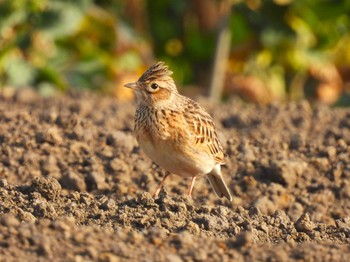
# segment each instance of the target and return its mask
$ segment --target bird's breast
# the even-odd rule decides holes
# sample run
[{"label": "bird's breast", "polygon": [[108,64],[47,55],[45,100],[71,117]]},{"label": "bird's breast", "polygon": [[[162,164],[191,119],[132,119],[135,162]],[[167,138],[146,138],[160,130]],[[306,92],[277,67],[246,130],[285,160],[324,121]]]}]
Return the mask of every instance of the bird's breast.
[{"label": "bird's breast", "polygon": [[157,111],[139,112],[135,118],[135,132],[136,138],[141,148],[145,153],[149,157],[160,166],[170,172],[178,175],[186,177],[210,172],[214,165],[214,161],[204,152],[199,151],[193,148],[188,132],[186,129],[187,124],[184,120],[180,112],[176,112],[171,110],[159,110]]},{"label": "bird's breast", "polygon": [[200,152],[194,152],[188,151],[186,147],[171,140],[152,140],[147,137],[143,136],[139,136],[137,140],[141,148],[145,154],[161,167],[170,172],[184,177],[190,177],[196,175],[203,175],[209,173],[212,169],[214,165],[214,162],[204,154],[197,154]]}]

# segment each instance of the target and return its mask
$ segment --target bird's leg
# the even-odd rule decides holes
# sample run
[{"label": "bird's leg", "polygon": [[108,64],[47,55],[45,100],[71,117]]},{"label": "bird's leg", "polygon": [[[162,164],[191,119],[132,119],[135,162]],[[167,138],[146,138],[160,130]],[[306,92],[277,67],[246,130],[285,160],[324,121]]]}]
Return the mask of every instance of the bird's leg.
[{"label": "bird's leg", "polygon": [[157,198],[161,190],[166,179],[169,175],[169,173],[167,173],[163,178],[156,190],[153,195],[153,197]]},{"label": "bird's leg", "polygon": [[191,197],[191,195],[195,181],[196,180],[196,176],[193,176],[191,180],[191,184],[190,184],[188,192],[188,196]]}]

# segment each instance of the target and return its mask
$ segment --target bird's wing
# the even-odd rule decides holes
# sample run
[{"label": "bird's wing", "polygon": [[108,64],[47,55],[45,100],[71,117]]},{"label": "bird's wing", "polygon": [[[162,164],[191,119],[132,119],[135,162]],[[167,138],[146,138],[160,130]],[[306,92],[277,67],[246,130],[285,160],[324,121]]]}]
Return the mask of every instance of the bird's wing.
[{"label": "bird's wing", "polygon": [[224,159],[225,157],[222,146],[218,138],[214,123],[211,117],[199,104],[192,100],[187,98],[185,101],[184,116],[185,120],[187,123],[190,131],[189,132],[190,137],[198,148],[198,150],[203,150],[213,157],[217,165],[218,164],[224,164]]}]

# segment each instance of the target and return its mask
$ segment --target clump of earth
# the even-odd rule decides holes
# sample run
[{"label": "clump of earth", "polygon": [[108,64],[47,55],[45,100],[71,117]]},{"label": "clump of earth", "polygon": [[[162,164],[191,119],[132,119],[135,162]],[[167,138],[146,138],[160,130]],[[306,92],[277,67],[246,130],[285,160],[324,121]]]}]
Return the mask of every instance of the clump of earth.
[{"label": "clump of earth", "polygon": [[216,197],[205,177],[197,179],[191,199],[186,194],[189,180],[174,175],[169,177],[159,197],[153,199],[152,194],[165,173],[141,151],[132,133],[135,105],[131,102],[121,102],[109,97],[80,92],[44,99],[29,88],[18,91],[5,93],[0,96],[0,261],[255,261],[322,260],[329,261],[346,261],[350,254],[350,128],[350,109],[311,105],[307,101],[262,106],[246,104],[235,98],[223,104],[214,105],[202,98],[197,99],[212,115],[227,156],[223,175],[234,197],[232,202]]}]

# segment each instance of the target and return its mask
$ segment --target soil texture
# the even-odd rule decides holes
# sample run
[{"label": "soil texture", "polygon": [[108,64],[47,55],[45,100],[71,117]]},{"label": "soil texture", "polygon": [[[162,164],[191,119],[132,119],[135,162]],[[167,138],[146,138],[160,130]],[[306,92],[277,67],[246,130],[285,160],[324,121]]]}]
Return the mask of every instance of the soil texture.
[{"label": "soil texture", "polygon": [[235,198],[232,202],[216,197],[205,177],[197,179],[191,199],[186,194],[189,180],[173,175],[169,177],[158,199],[153,198],[152,194],[165,173],[141,151],[133,135],[134,102],[120,102],[110,97],[81,93],[73,93],[51,98],[40,98],[31,88],[14,92],[6,89],[0,97],[0,261],[254,261],[349,261],[350,254],[350,109],[311,105],[307,101],[262,106],[247,104],[235,99],[220,105],[214,105],[202,98],[197,99],[212,115],[227,156],[226,165],[222,168],[224,177]]}]

